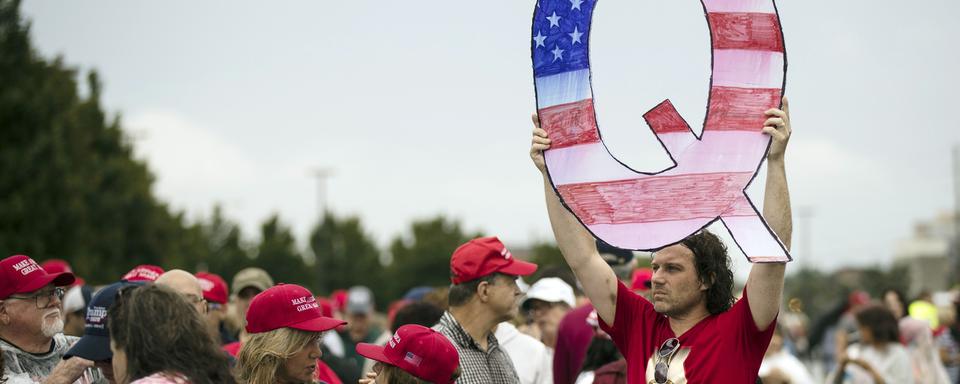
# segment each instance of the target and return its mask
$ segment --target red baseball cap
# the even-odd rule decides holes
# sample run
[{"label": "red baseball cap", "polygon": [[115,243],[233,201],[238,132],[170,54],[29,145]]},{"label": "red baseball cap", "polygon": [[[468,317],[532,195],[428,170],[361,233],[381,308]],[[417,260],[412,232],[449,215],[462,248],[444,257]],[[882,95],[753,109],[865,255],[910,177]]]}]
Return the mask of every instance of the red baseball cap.
[{"label": "red baseball cap", "polygon": [[653,275],[652,269],[648,268],[640,268],[635,270],[632,275],[631,288],[634,291],[646,291],[650,289],[652,285],[652,281]]},{"label": "red baseball cap", "polygon": [[318,332],[330,330],[347,323],[343,321],[323,316],[320,306],[311,292],[305,288],[294,284],[278,284],[256,295],[251,301],[246,316],[247,324],[245,328],[248,333],[262,333],[285,327],[307,331]]},{"label": "red baseball cap", "polygon": [[471,240],[457,248],[454,252],[451,259],[452,284],[458,284],[474,280],[497,272],[509,275],[520,276],[526,276],[533,273],[538,269],[536,264],[515,259],[498,238],[494,237],[485,237]]},{"label": "red baseball cap", "polygon": [[[60,259],[50,259],[45,261],[40,264],[43,269],[49,274],[53,274],[65,272],[74,273],[70,265],[67,261]],[[85,281],[81,278],[75,275],[75,282],[70,286],[84,285]]]},{"label": "red baseball cap", "polygon": [[195,275],[199,282],[203,292],[203,298],[209,302],[221,304],[226,304],[228,297],[228,289],[227,284],[223,278],[216,274],[205,272],[197,272]]},{"label": "red baseball cap", "polygon": [[165,272],[163,268],[153,265],[138,265],[122,277],[120,280],[132,282],[138,281],[153,282]]},{"label": "red baseball cap", "polygon": [[0,299],[6,299],[12,294],[33,292],[42,288],[52,283],[56,286],[67,286],[75,282],[75,276],[69,272],[49,273],[28,256],[22,255],[15,255],[6,258],[0,261]]},{"label": "red baseball cap", "polygon": [[345,289],[337,289],[332,292],[330,299],[333,301],[334,307],[338,312],[345,312],[348,295],[348,291]]},{"label": "red baseball cap", "polygon": [[398,311],[407,305],[414,301],[402,299],[401,300],[397,300],[391,303],[388,308],[387,314],[388,324],[393,324],[396,315]]},{"label": "red baseball cap", "polygon": [[321,297],[316,297],[317,302],[319,305],[321,310],[321,314],[325,317],[333,317],[334,313],[334,305],[333,301],[327,298]]},{"label": "red baseball cap", "polygon": [[400,368],[418,378],[436,384],[450,384],[456,380],[452,377],[459,365],[459,354],[451,342],[443,335],[429,328],[415,324],[409,324],[400,327],[385,346],[363,343],[358,343],[355,348],[357,353],[365,357]]}]

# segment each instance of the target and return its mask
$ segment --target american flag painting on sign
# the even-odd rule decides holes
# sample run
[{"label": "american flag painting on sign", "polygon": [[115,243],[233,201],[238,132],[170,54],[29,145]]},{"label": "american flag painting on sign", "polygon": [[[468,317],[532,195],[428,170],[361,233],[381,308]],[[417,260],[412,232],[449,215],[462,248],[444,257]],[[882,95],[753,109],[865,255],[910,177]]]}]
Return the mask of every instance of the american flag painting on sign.
[{"label": "american flag painting on sign", "polygon": [[787,250],[766,223],[745,192],[764,160],[771,139],[762,132],[766,110],[779,107],[785,81],[786,59],[780,20],[773,0],[701,0],[711,34],[713,64],[708,107],[701,137],[696,136],[668,99],[649,111],[643,116],[675,164],[658,172],[638,172],[626,166],[611,155],[602,141],[594,109],[589,57],[589,37],[596,0],[539,0],[534,13],[531,44],[538,112],[542,128],[548,132],[552,145],[544,154],[550,180],[565,206],[598,238],[621,249],[652,250],[676,243],[720,219],[751,262],[780,262],[792,260]]}]

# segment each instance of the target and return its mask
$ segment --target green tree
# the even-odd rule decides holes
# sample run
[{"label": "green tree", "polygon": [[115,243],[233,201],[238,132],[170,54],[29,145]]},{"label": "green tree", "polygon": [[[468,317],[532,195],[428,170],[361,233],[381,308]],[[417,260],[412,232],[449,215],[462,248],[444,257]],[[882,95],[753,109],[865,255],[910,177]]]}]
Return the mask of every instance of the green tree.
[{"label": "green tree", "polygon": [[83,99],[77,93],[76,71],[65,66],[60,58],[49,62],[35,53],[30,43],[28,25],[22,20],[17,0],[0,0],[0,128],[0,251],[2,255],[25,253],[39,260],[56,257],[71,261],[77,273],[93,283],[105,283],[115,280],[135,264],[146,263],[188,268],[207,252],[200,227],[186,223],[181,214],[172,211],[151,194],[153,177],[144,163],[132,158],[132,148],[122,131],[119,118],[108,119],[99,102],[102,85],[94,71],[85,78],[91,94]]},{"label": "green tree", "polygon": [[844,286],[841,282],[830,274],[814,269],[804,268],[787,276],[785,283],[785,300],[796,298],[800,299],[803,304],[803,310],[810,318],[814,320],[838,304],[839,300],[846,298],[845,292],[849,292],[849,288]]},{"label": "green tree", "polygon": [[482,236],[480,232],[466,233],[457,220],[451,220],[441,216],[429,219],[412,222],[410,232],[406,235],[399,235],[392,241],[389,249],[392,256],[392,261],[385,271],[385,279],[389,285],[389,298],[400,298],[410,288],[418,286],[445,286],[450,284],[450,257],[457,247],[470,239]]},{"label": "green tree", "polygon": [[321,221],[311,232],[309,243],[315,257],[315,285],[318,293],[329,294],[332,290],[341,288],[345,289],[355,285],[365,285],[372,289],[379,305],[383,306],[387,302],[383,302],[386,286],[382,278],[383,268],[380,259],[380,252],[375,243],[363,227],[358,217],[339,218],[327,211]]},{"label": "green tree", "polygon": [[238,271],[244,268],[254,266],[254,262],[243,242],[241,231],[238,225],[224,216],[221,206],[215,205],[210,221],[202,226],[203,236],[207,241],[209,253],[198,269],[204,268],[209,271],[220,275],[229,282]]},{"label": "green tree", "polygon": [[276,283],[289,283],[312,287],[313,279],[310,268],[296,246],[295,239],[291,232],[289,227],[282,223],[278,215],[274,214],[261,225],[261,240],[256,249],[255,264],[269,273]]},{"label": "green tree", "polygon": [[895,266],[888,268],[873,267],[852,269],[847,269],[829,273],[813,269],[805,268],[787,276],[785,283],[785,299],[798,298],[803,302],[804,311],[811,319],[815,319],[848,298],[848,294],[855,290],[864,291],[874,298],[880,298],[885,289],[895,289],[907,293],[910,283],[904,266]]},{"label": "green tree", "polygon": [[551,242],[540,242],[533,245],[530,249],[530,261],[537,264],[540,267],[553,265],[560,266],[568,266],[562,254],[556,244]]}]

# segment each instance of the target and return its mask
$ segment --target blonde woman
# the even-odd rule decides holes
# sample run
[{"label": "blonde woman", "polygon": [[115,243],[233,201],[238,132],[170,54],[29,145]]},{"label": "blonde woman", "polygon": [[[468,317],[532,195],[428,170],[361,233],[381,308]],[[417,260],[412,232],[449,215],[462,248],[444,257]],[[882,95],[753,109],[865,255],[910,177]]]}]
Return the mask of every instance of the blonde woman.
[{"label": "blonde woman", "polygon": [[247,324],[245,328],[250,337],[241,347],[238,355],[237,368],[238,381],[249,384],[268,384],[281,383],[285,384],[316,383],[316,379],[339,382],[335,375],[331,377],[332,372],[318,372],[318,360],[321,356],[320,344],[324,333],[346,323],[339,320],[322,316],[321,310],[312,293],[302,286],[281,284],[267,289],[253,298],[246,315]]}]

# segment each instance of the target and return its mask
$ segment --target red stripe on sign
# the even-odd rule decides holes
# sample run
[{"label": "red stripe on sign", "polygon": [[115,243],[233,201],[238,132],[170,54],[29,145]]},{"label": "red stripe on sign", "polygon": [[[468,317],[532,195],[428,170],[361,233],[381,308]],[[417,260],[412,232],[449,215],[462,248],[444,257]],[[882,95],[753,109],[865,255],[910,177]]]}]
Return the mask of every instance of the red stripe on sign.
[{"label": "red stripe on sign", "polygon": [[653,130],[657,134],[676,132],[691,132],[687,123],[679,114],[669,100],[666,100],[653,109],[643,115],[648,124]]},{"label": "red stripe on sign", "polygon": [[726,217],[737,217],[756,216],[756,212],[744,195],[743,197],[735,201],[721,216]]},{"label": "red stripe on sign", "polygon": [[766,110],[779,107],[781,93],[781,89],[720,87],[713,87],[711,91],[708,116],[704,130],[735,131],[753,131],[760,132],[767,118],[764,114]]},{"label": "red stripe on sign", "polygon": [[713,49],[736,49],[783,52],[784,48],[780,24],[777,15],[772,13],[708,13],[708,19],[712,33]]},{"label": "red stripe on sign", "polygon": [[733,209],[732,204],[743,195],[743,189],[750,179],[753,173],[733,173],[695,174],[672,176],[657,176],[640,179],[562,185],[557,187],[566,204],[586,225],[639,223],[696,219],[712,219],[742,209]]},{"label": "red stripe on sign", "polygon": [[596,124],[594,108],[592,99],[587,99],[582,101],[554,106],[538,110],[542,128],[546,130],[551,141],[551,149],[563,148],[576,145],[599,142],[600,140]]}]

